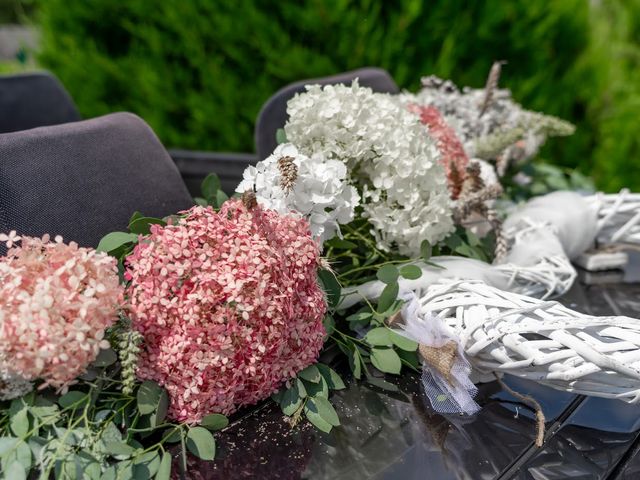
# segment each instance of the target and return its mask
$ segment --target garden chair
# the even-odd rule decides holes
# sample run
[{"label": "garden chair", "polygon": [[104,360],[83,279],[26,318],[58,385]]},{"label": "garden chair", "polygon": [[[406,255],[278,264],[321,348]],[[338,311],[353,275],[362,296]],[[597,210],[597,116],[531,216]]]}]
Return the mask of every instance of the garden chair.
[{"label": "garden chair", "polygon": [[15,230],[20,234],[40,236],[46,233],[63,236],[66,241],[74,241],[83,246],[96,246],[105,233],[126,229],[131,216],[136,210],[147,216],[162,217],[188,208],[194,203],[174,163],[156,136],[143,120],[130,113],[116,113],[89,120],[10,133],[0,134],[0,233]]},{"label": "garden chair", "polygon": [[0,133],[19,131],[44,126],[79,121],[81,117],[72,99],[57,78],[48,73],[40,72],[4,76],[0,76]]},{"label": "garden chair", "polygon": [[276,136],[277,130],[283,127],[287,120],[287,102],[297,93],[305,92],[305,85],[317,84],[324,85],[349,84],[357,78],[361,86],[370,87],[373,91],[383,93],[398,93],[399,89],[395,82],[388,72],[379,68],[367,67],[326,77],[304,80],[289,84],[276,92],[263,106],[258,115],[255,130],[255,144],[258,159],[262,160],[271,154],[277,145]]}]

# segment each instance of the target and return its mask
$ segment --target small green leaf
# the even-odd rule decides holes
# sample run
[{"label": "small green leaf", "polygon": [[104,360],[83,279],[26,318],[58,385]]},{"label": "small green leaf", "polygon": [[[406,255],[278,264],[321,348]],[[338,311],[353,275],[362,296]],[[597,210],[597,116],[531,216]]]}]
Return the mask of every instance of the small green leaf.
[{"label": "small green leaf", "polygon": [[334,332],[335,328],[335,321],[331,315],[325,315],[325,316],[323,320],[323,325],[325,329],[326,335],[330,335]]},{"label": "small green leaf", "polygon": [[398,296],[399,290],[399,286],[396,282],[391,284],[387,284],[385,288],[384,288],[378,301],[378,312],[381,313],[385,312],[391,308],[396,300]]},{"label": "small green leaf", "polygon": [[460,237],[460,236],[454,233],[455,234],[450,235],[446,240],[445,238],[445,243],[450,249],[455,251],[455,249],[459,246],[464,243]]},{"label": "small green leaf", "polygon": [[0,437],[0,457],[4,456],[8,452],[14,449],[20,440],[14,437]]},{"label": "small green leaf", "polygon": [[276,132],[276,140],[277,144],[280,144],[287,143],[287,139],[285,131],[283,128],[279,128]]},{"label": "small green leaf", "polygon": [[76,408],[80,408],[81,404],[88,400],[87,394],[79,391],[70,391],[59,398],[58,401],[59,405],[64,408],[68,408],[72,406],[72,405]]},{"label": "small green leaf", "polygon": [[215,431],[220,430],[224,428],[229,424],[229,420],[225,415],[219,414],[210,414],[203,417],[200,425],[210,430]]},{"label": "small green leaf", "polygon": [[109,253],[127,244],[137,242],[139,236],[134,234],[125,232],[111,232],[103,237],[100,241],[96,249],[97,251]]},{"label": "small green leaf", "polygon": [[321,417],[315,405],[309,406],[310,400],[305,404],[304,411],[305,415],[308,420],[317,428],[322,431],[326,433],[330,432],[332,428],[331,424]]},{"label": "small green leaf", "polygon": [[333,426],[339,426],[340,422],[337,414],[332,404],[327,399],[320,397],[309,399],[306,405],[306,407],[308,410],[317,412],[320,417],[328,423]]},{"label": "small green leaf", "polygon": [[350,241],[345,240],[338,237],[335,237],[325,242],[326,246],[336,249],[345,250],[350,250],[356,248],[358,245]]},{"label": "small green leaf", "polygon": [[355,378],[359,380],[362,374],[362,361],[358,352],[354,345],[350,350],[349,361],[350,367],[353,374]]},{"label": "small green leaf", "polygon": [[144,415],[155,412],[159,404],[163,389],[155,382],[147,380],[142,383],[139,388],[136,396],[137,400],[137,407],[139,412]]},{"label": "small green leaf", "polygon": [[169,452],[165,451],[162,456],[161,462],[158,471],[156,475],[156,480],[169,480],[171,472],[171,455]]},{"label": "small green leaf", "polygon": [[203,181],[201,185],[202,196],[208,200],[215,198],[216,192],[221,190],[221,185],[220,181],[218,177],[215,173],[210,173]]},{"label": "small green leaf", "polygon": [[392,346],[392,341],[390,335],[390,331],[385,327],[379,327],[369,330],[364,338],[366,342],[373,346]]},{"label": "small green leaf", "polygon": [[169,403],[169,399],[168,394],[165,389],[162,389],[158,402],[157,407],[150,417],[150,422],[151,426],[156,427],[162,423],[166,417],[168,411]]},{"label": "small green leaf", "polygon": [[381,378],[369,376],[367,378],[367,382],[374,386],[386,391],[395,392],[399,391],[397,386]]},{"label": "small green leaf", "polygon": [[392,265],[384,265],[377,271],[376,275],[379,280],[388,285],[394,283],[398,280],[399,272],[396,266]]},{"label": "small green leaf", "polygon": [[182,437],[181,429],[177,428],[171,428],[173,429],[168,429],[165,433],[163,437],[163,441],[165,441],[169,443],[175,443],[180,441]]},{"label": "small green leaf", "polygon": [[113,441],[105,443],[105,447],[106,453],[111,455],[126,456],[130,456],[135,453],[136,449],[133,447],[122,441]]},{"label": "small green leaf", "polygon": [[298,389],[298,393],[300,398],[304,398],[307,397],[307,393],[306,388],[304,385],[304,383],[300,378],[296,378],[296,385]]},{"label": "small green leaf", "polygon": [[326,365],[319,363],[317,365],[320,372],[331,390],[340,390],[346,388],[346,387],[341,377],[332,369]]},{"label": "small green leaf", "polygon": [[373,348],[371,351],[371,363],[379,370],[386,373],[399,374],[401,369],[401,360],[397,353],[392,348]]},{"label": "small green leaf", "polygon": [[25,406],[10,416],[10,426],[11,430],[17,437],[24,438],[29,431],[29,422],[27,409],[26,404]]},{"label": "small green leaf", "polygon": [[319,370],[316,365],[311,365],[306,368],[297,374],[298,377],[313,383],[319,383],[322,377]]},{"label": "small green leaf", "polygon": [[391,342],[396,346],[402,350],[409,351],[409,352],[416,351],[418,347],[418,343],[404,336],[397,333],[392,330],[389,330],[389,334]]},{"label": "small green leaf", "polygon": [[431,258],[432,252],[432,248],[430,244],[427,240],[425,240],[421,243],[420,250],[420,255],[423,260],[427,261]]},{"label": "small green leaf", "polygon": [[216,208],[220,208],[228,199],[229,198],[224,191],[220,190],[218,190],[215,195],[215,204]]},{"label": "small green leaf", "polygon": [[26,473],[24,467],[17,461],[13,461],[6,469],[4,473],[6,479],[17,480],[26,480]]},{"label": "small green leaf", "polygon": [[207,207],[208,205],[208,204],[207,200],[201,197],[194,197],[195,204],[200,206]]},{"label": "small green leaf", "polygon": [[298,388],[296,383],[293,386],[285,391],[280,402],[280,406],[282,410],[285,415],[290,416],[294,414],[298,410],[302,403],[302,399],[300,397]]},{"label": "small green leaf", "polygon": [[404,278],[410,280],[414,280],[420,278],[422,274],[422,270],[418,266],[414,265],[404,265],[400,270],[400,275]]},{"label": "small green leaf", "polygon": [[139,217],[129,223],[129,229],[131,233],[138,234],[146,235],[150,233],[150,225],[157,224],[162,226],[166,226],[166,222],[162,219],[150,217]]},{"label": "small green leaf", "polygon": [[318,396],[328,398],[329,393],[329,389],[328,384],[325,379],[321,377],[320,382],[314,383],[304,381],[307,394],[308,397],[313,397]]},{"label": "small green leaf", "polygon": [[346,319],[349,322],[368,322],[371,318],[373,314],[367,307],[367,311],[360,311],[354,314],[347,316]]},{"label": "small green leaf", "polygon": [[332,273],[327,270],[322,269],[318,271],[318,276],[321,282],[323,288],[327,296],[327,301],[330,308],[335,308],[339,304],[341,296],[341,288],[340,284]]},{"label": "small green leaf", "polygon": [[107,349],[101,349],[96,359],[92,365],[100,368],[107,367],[114,364],[117,360],[117,355],[112,348]]},{"label": "small green leaf", "polygon": [[200,427],[193,427],[188,431],[186,442],[187,448],[192,454],[201,459],[210,461],[214,459],[216,449],[215,440],[212,434],[207,429]]}]

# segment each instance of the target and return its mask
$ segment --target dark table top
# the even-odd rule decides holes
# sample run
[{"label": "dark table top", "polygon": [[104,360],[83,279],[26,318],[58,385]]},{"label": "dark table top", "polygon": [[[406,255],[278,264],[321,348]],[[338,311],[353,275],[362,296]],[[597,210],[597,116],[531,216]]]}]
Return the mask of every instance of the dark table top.
[{"label": "dark table top", "polygon": [[[586,397],[558,391],[510,376],[505,377],[505,382],[516,391],[531,395],[541,404],[546,418],[546,438],[542,449],[533,445],[535,434],[534,412],[503,390],[497,382],[482,384],[477,399],[483,409],[473,417],[444,417],[432,411],[422,395],[417,375],[404,375],[400,378],[387,378],[399,387],[396,393],[385,392],[363,382],[349,381],[345,390],[335,393],[333,400],[343,424],[327,435],[304,423],[292,429],[283,419],[278,407],[270,402],[246,414],[217,437],[218,457],[214,463],[193,460],[190,470],[192,478],[217,479],[308,479],[317,480],[402,479],[471,480],[516,479],[552,480],[559,479],[639,479],[640,472],[640,405],[630,405],[620,401]],[[627,274],[620,272],[593,274],[582,272],[580,281],[560,301],[573,309],[597,315],[626,315],[640,318],[640,257],[640,256],[634,256]]]}]

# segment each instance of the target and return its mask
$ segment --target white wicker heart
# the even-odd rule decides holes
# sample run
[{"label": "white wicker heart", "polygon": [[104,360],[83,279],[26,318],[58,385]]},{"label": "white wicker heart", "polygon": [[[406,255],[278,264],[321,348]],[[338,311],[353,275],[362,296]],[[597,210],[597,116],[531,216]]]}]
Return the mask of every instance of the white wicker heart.
[{"label": "white wicker heart", "polygon": [[441,281],[417,293],[422,313],[437,315],[459,340],[473,368],[483,372],[501,372],[536,381],[554,388],[589,395],[620,399],[632,403],[640,402],[640,321],[626,317],[596,317],[582,314],[569,309],[554,301],[546,301],[503,291],[479,282],[457,281]]}]

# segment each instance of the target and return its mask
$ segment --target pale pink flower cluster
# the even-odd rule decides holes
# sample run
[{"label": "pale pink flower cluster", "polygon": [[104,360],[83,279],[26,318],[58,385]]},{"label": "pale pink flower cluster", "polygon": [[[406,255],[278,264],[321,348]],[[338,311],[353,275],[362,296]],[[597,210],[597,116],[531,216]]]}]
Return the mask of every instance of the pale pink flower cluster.
[{"label": "pale pink flower cluster", "polygon": [[42,386],[52,386],[64,391],[87,367],[96,357],[100,350],[110,346],[104,338],[104,330],[117,320],[119,307],[123,301],[123,288],[119,282],[116,259],[88,248],[81,248],[73,242],[66,246],[58,236],[53,243],[46,234],[43,238],[17,237],[13,231],[10,235],[1,234],[0,238],[9,248],[6,257],[0,258],[0,369],[28,380],[42,379]]},{"label": "pale pink flower cluster", "polygon": [[455,131],[447,122],[439,110],[433,106],[422,106],[415,104],[409,104],[410,111],[419,115],[421,123],[427,126],[430,135],[436,142],[437,147],[441,154],[440,162],[444,166],[448,181],[449,190],[452,198],[456,200],[460,193],[463,181],[466,175],[466,168],[469,162],[469,158],[465,152],[464,148]]},{"label": "pale pink flower cluster", "polygon": [[175,420],[195,423],[208,413],[230,414],[239,407],[265,399],[299,371],[315,361],[322,346],[325,333],[322,322],[326,309],[324,294],[318,284],[319,247],[313,240],[306,220],[253,206],[249,211],[240,200],[228,200],[217,214],[212,208],[193,207],[174,225],[152,225],[150,235],[138,244],[127,260],[128,293],[133,325],[144,337],[138,364],[138,378],[155,380],[168,391],[170,398],[169,416]]}]

